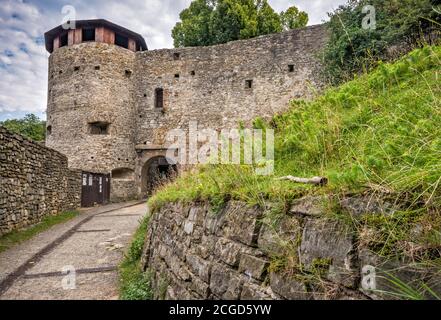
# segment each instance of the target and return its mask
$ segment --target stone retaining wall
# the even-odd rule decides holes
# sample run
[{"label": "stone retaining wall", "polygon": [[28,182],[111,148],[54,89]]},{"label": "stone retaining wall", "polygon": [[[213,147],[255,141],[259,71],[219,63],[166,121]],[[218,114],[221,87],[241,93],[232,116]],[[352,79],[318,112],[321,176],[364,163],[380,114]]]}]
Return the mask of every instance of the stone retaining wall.
[{"label": "stone retaining wall", "polygon": [[[390,290],[389,283],[381,276],[388,270],[404,281],[416,283],[420,281],[433,284],[432,289],[441,293],[441,278],[438,271],[426,267],[422,269],[402,261],[387,261],[358,244],[356,233],[349,231],[347,224],[322,217],[325,209],[320,198],[308,197],[294,203],[288,213],[267,220],[262,209],[233,201],[218,213],[213,213],[208,203],[195,203],[191,205],[168,204],[152,215],[143,254],[143,266],[152,272],[153,286],[157,298],[174,299],[285,299],[296,300],[337,299],[378,299],[385,298],[376,292],[363,290],[374,284],[377,290]],[[387,205],[358,198],[350,198],[342,201],[341,205],[352,214],[373,213],[379,210],[389,210]]]},{"label": "stone retaining wall", "polygon": [[39,222],[44,216],[55,215],[63,211],[76,209],[80,207],[81,197],[81,172],[67,169],[67,157],[54,150],[50,149],[16,134],[12,133],[3,127],[0,127],[0,235]]}]

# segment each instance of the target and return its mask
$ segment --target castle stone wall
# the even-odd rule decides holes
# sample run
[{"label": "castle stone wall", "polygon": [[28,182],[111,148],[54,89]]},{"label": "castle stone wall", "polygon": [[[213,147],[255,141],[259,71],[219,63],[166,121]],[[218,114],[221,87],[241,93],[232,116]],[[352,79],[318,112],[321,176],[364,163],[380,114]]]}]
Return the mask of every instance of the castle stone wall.
[{"label": "castle stone wall", "polygon": [[[171,129],[188,128],[188,121],[197,121],[200,127],[217,129],[226,128],[237,128],[240,122],[248,124],[257,117],[269,118],[289,107],[289,101],[294,98],[310,98],[320,86],[318,59],[327,39],[327,33],[323,24],[301,29],[208,47],[183,48],[148,51],[136,53],[135,100],[137,127],[136,144],[153,145],[164,145],[165,134]],[[156,88],[164,88],[164,110],[157,109],[154,104]],[[252,81],[251,88],[246,87],[248,80]]]},{"label": "castle stone wall", "polygon": [[[277,217],[266,219],[267,212],[259,207],[250,207],[246,203],[235,201],[228,202],[219,212],[215,212],[208,202],[197,202],[189,204],[175,203],[166,204],[151,216],[142,259],[144,269],[152,276],[152,284],[156,298],[174,299],[281,300],[341,300],[392,299],[399,288],[393,286],[394,277],[414,286],[425,282],[438,296],[441,292],[439,268],[425,264],[417,264],[403,257],[388,258],[382,257],[358,242],[360,230],[354,230],[342,219],[338,220],[327,217],[328,207],[325,199],[310,196],[295,201],[291,208]],[[342,210],[348,210],[353,215],[389,213],[397,205],[376,200],[369,196],[343,197],[340,203]],[[433,299],[433,295],[426,291],[427,299]],[[369,285],[377,291],[369,290]]]},{"label": "castle stone wall", "polygon": [[[98,173],[108,173],[117,168],[129,168],[134,170],[136,156],[134,142],[135,127],[133,117],[133,65],[135,52],[113,45],[91,42],[57,49],[50,57],[49,64],[49,79],[48,114],[47,125],[51,127],[51,132],[48,136],[46,143],[48,147],[54,148],[68,157],[70,167]],[[109,122],[109,131],[107,135],[94,135],[90,133],[90,125],[94,122]]]},{"label": "castle stone wall", "polygon": [[[216,130],[238,128],[240,123],[248,125],[257,117],[269,118],[289,107],[289,101],[294,98],[310,98],[321,86],[319,56],[328,36],[325,26],[320,25],[209,47],[184,48],[134,52],[112,44],[98,43],[82,43],[56,49],[51,55],[49,61],[49,85],[47,118],[48,131],[46,144],[69,158],[69,167],[97,173],[111,173],[114,169],[125,168],[136,172],[131,181],[112,181],[111,200],[122,200],[134,197],[129,189],[134,185],[137,196],[144,196],[148,191],[143,183],[150,180],[144,175],[150,171],[145,167],[153,157],[164,153],[168,145],[165,140],[167,132],[173,129],[187,129],[190,121],[198,122],[198,128],[208,128]],[[109,123],[109,129],[106,135],[91,135],[90,125],[95,122]],[[164,108],[155,108],[155,91],[158,87],[164,90]]]},{"label": "castle stone wall", "polygon": [[50,149],[0,127],[0,235],[39,222],[43,218],[50,215],[55,215],[67,210],[73,210],[80,207],[81,201],[81,171],[69,170],[67,164],[67,157],[54,150]]}]

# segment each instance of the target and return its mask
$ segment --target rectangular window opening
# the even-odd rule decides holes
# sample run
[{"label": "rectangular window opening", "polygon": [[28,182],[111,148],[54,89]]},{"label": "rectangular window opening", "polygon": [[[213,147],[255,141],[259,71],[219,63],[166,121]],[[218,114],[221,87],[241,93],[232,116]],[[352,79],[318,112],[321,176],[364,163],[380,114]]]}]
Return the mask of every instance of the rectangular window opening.
[{"label": "rectangular window opening", "polygon": [[245,81],[246,89],[251,89],[253,84],[253,80],[247,80]]},{"label": "rectangular window opening", "polygon": [[106,122],[92,122],[94,123],[89,123],[90,133],[90,134],[95,135],[107,135],[109,132],[109,128],[110,124]]},{"label": "rectangular window opening", "polygon": [[95,28],[85,28],[83,29],[82,30],[82,41],[84,42],[88,42],[95,41]]},{"label": "rectangular window opening", "polygon": [[180,60],[180,53],[174,53],[173,56],[174,60]]},{"label": "rectangular window opening", "polygon": [[294,65],[288,65],[288,68],[289,72],[294,72]]},{"label": "rectangular window opening", "polygon": [[164,106],[164,93],[162,88],[159,88],[155,89],[155,108],[160,109],[162,109]]},{"label": "rectangular window opening", "polygon": [[115,36],[115,45],[117,45],[125,48],[128,49],[128,45],[129,41],[128,37],[124,36],[120,34],[116,33]]}]

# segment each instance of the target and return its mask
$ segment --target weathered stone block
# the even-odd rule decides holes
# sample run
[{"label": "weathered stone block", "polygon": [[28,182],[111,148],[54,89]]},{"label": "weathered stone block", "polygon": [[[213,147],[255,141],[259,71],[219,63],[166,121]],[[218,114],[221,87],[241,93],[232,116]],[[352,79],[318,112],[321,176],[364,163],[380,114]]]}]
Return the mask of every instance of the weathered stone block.
[{"label": "weathered stone block", "polygon": [[220,298],[226,293],[230,286],[230,281],[234,278],[234,274],[232,270],[226,267],[221,264],[215,263],[212,268],[211,272],[210,285],[210,289],[213,294]]},{"label": "weathered stone block", "polygon": [[397,205],[379,197],[376,193],[372,195],[356,196],[349,197],[345,197],[340,200],[340,205],[342,209],[346,211],[350,214],[355,217],[361,216],[365,214],[392,214],[399,209]]},{"label": "weathered stone block", "polygon": [[224,238],[219,238],[215,246],[215,256],[227,264],[233,267],[237,267],[239,265],[241,253],[244,249],[243,245],[234,242]]},{"label": "weathered stone block", "polygon": [[278,255],[282,255],[292,248],[296,249],[300,240],[302,232],[300,222],[294,217],[285,216],[274,225],[263,225],[258,240],[258,248],[271,256]]},{"label": "weathered stone block", "polygon": [[194,255],[190,254],[186,256],[186,260],[187,264],[192,272],[204,281],[208,283],[209,283],[210,280],[211,264],[209,261],[206,261],[199,257]]},{"label": "weathered stone block", "polygon": [[261,209],[254,207],[251,208],[244,203],[231,201],[227,206],[219,219],[218,226],[216,233],[217,236],[223,236],[232,240],[241,242],[247,245],[254,246],[257,244],[257,240],[261,225],[260,218],[262,217],[262,213]]},{"label": "weathered stone block", "polygon": [[236,272],[219,263],[215,263],[212,268],[210,282],[210,289],[213,294],[215,299],[238,299],[242,288],[243,278],[239,277]]},{"label": "weathered stone block", "polygon": [[197,293],[202,299],[206,299],[209,297],[210,291],[209,284],[203,281],[196,276],[192,276],[192,278],[190,282],[189,281],[190,286],[189,284],[190,291],[191,290]]},{"label": "weathered stone block", "polygon": [[244,273],[245,275],[261,281],[265,277],[269,263],[267,260],[259,258],[246,254],[242,254],[239,267],[239,272]]},{"label": "weathered stone block", "polygon": [[325,220],[308,219],[304,227],[301,245],[299,255],[300,261],[308,271],[314,271],[317,267],[322,272],[326,273],[326,277],[330,280],[344,285],[350,287],[354,287],[358,279],[358,268],[355,244],[352,233],[344,226],[337,222]]},{"label": "weathered stone block", "polygon": [[243,300],[276,300],[277,298],[269,287],[262,287],[253,283],[245,282],[243,286],[240,299]]},{"label": "weathered stone block", "polygon": [[326,197],[318,196],[309,196],[294,201],[290,209],[290,213],[292,214],[308,216],[320,216],[324,214],[326,209],[325,206],[326,201]]},{"label": "weathered stone block", "polygon": [[270,284],[272,291],[276,293],[282,297],[289,300],[309,300],[313,299],[313,294],[308,291],[305,283],[295,279],[291,276],[281,274],[277,273],[271,272],[270,277]]}]

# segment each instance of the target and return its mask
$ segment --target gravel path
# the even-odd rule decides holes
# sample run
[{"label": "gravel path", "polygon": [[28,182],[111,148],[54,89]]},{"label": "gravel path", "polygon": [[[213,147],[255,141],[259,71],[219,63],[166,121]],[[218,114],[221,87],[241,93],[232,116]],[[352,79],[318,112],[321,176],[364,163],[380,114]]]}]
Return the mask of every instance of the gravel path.
[{"label": "gravel path", "polygon": [[122,204],[116,204],[83,210],[81,215],[65,223],[55,226],[31,239],[4,252],[0,253],[0,300],[21,299],[39,300],[92,299],[106,300],[111,299],[118,299],[118,279],[117,268],[123,257],[124,252],[147,209],[145,202],[130,202]]}]

